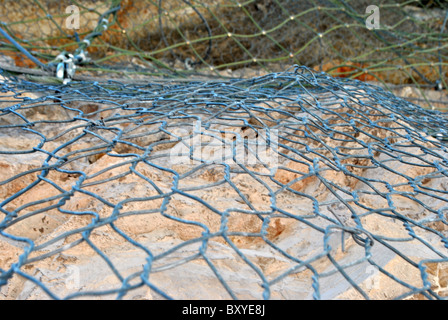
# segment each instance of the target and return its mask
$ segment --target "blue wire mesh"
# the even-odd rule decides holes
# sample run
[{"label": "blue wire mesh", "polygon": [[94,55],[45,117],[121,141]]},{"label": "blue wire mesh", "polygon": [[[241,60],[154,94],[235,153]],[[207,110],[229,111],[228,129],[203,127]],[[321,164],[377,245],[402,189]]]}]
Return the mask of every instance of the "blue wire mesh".
[{"label": "blue wire mesh", "polygon": [[[159,80],[129,83],[112,80],[101,82],[80,81],[62,85],[36,83],[5,75],[1,82],[0,157],[0,244],[4,253],[0,265],[0,291],[4,298],[43,298],[68,299],[92,297],[125,298],[140,290],[148,290],[150,298],[253,298],[257,299],[404,298],[444,299],[447,293],[441,280],[447,263],[448,201],[446,128],[448,120],[445,113],[423,109],[375,86],[355,80],[335,78],[297,65],[286,71],[249,79],[215,80]],[[90,283],[81,285],[85,273],[91,273]],[[387,296],[377,295],[383,289]]]}]

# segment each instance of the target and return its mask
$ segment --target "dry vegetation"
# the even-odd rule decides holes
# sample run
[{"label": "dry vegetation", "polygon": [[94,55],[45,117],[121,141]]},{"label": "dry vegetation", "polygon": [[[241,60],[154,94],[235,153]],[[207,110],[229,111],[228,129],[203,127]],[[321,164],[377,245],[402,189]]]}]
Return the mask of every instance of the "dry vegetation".
[{"label": "dry vegetation", "polygon": [[[358,79],[365,81],[380,80],[395,84],[418,83],[425,84],[426,79],[433,82],[440,78],[438,52],[430,48],[439,45],[435,39],[430,40],[429,34],[442,27],[443,15],[439,15],[440,8],[425,9],[409,6],[398,9],[387,7],[381,11],[381,22],[385,25],[393,25],[400,21],[394,30],[375,33],[368,30],[343,12],[330,7],[317,11],[310,2],[302,1],[279,1],[280,6],[271,0],[250,2],[242,8],[230,1],[203,1],[193,9],[181,0],[161,0],[161,10],[157,2],[123,0],[116,21],[87,51],[94,60],[106,58],[105,62],[122,66],[135,63],[141,66],[160,66],[160,63],[173,67],[185,68],[184,62],[186,58],[199,63],[203,57],[206,64],[198,65],[198,68],[208,65],[218,68],[225,65],[225,69],[237,69],[242,67],[267,68],[276,71],[284,69],[283,65],[301,64],[342,76],[356,75]],[[77,47],[73,40],[73,31],[65,27],[65,7],[71,3],[67,1],[44,1],[39,9],[35,3],[22,0],[13,2],[0,8],[0,17],[9,25],[9,29],[18,39],[23,40],[35,47],[34,52],[41,52],[41,58],[58,55],[63,45],[65,50],[72,51]],[[78,33],[85,36],[96,26],[99,15],[108,9],[109,1],[83,2]],[[426,34],[420,41],[412,41],[411,46],[398,46],[399,33]],[[5,54],[12,56],[18,66],[32,66],[32,62],[17,53],[8,50]],[[351,4],[357,13],[362,13],[368,1],[359,1]],[[441,67],[443,76],[447,76],[448,68],[444,63]],[[405,13],[413,16],[411,20],[402,20]],[[210,44],[208,38],[208,27],[213,38]],[[297,19],[290,20],[291,14],[298,15]],[[146,56],[142,61],[137,52]],[[52,20],[46,18],[47,13],[51,14]],[[347,23],[352,24],[348,29],[343,25]],[[446,49],[442,49],[442,58],[446,53]],[[317,34],[324,34],[321,40]]]}]

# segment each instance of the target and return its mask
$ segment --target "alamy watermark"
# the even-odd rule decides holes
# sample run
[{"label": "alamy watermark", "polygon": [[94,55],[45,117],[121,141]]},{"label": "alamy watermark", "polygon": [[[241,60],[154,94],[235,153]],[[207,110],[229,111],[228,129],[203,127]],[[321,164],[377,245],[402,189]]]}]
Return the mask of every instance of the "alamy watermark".
[{"label": "alamy watermark", "polygon": [[176,136],[171,136],[171,141],[177,141],[176,145],[170,150],[170,162],[174,164],[189,163],[193,160],[205,163],[226,164],[231,165],[236,163],[248,166],[264,165],[275,170],[278,164],[278,130],[268,128],[256,131],[252,130],[238,130],[234,132],[209,129],[205,130],[202,125],[201,121],[197,121],[192,124],[191,128],[186,127],[176,130]]},{"label": "alamy watermark", "polygon": [[65,12],[70,15],[65,20],[65,25],[67,29],[79,29],[80,27],[80,12],[78,6],[74,5],[69,5],[71,6],[67,6]]},{"label": "alamy watermark", "polygon": [[66,266],[65,281],[65,285],[68,290],[76,290],[80,288],[80,271],[79,267],[70,265],[71,266]]},{"label": "alamy watermark", "polygon": [[[80,11],[78,6],[74,5],[66,6],[65,13],[70,14],[65,20],[65,25],[67,29],[80,29]],[[379,7],[375,5],[370,5],[366,7],[366,14],[369,14],[365,22],[366,28],[370,30],[375,29],[380,29],[380,14]]]},{"label": "alamy watermark", "polygon": [[373,265],[369,265],[366,269],[366,274],[368,274],[368,278],[367,278],[365,283],[366,289],[370,290],[375,289],[377,290],[380,289],[380,273],[378,267],[377,267]]},{"label": "alamy watermark", "polygon": [[366,14],[370,14],[366,19],[365,24],[367,29],[371,30],[374,29],[379,29],[380,27],[380,12],[378,6],[374,5],[368,5],[366,9]]}]

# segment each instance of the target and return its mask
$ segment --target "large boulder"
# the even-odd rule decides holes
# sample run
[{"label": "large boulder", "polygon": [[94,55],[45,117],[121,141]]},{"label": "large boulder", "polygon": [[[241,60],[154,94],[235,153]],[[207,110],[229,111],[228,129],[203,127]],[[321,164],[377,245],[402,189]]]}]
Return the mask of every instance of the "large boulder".
[{"label": "large boulder", "polygon": [[[278,99],[269,85],[264,95],[260,84],[266,77],[257,80],[257,90],[249,91],[246,86],[235,94],[236,84],[227,93],[234,99],[230,106],[221,106],[224,94],[215,87],[210,91],[205,87],[166,88],[169,97],[164,98],[163,87],[155,96],[133,96],[124,103],[73,92],[67,92],[60,102],[41,100],[40,95],[27,99],[14,95],[3,99],[4,112],[0,117],[0,189],[1,193],[0,248],[0,299],[94,298],[159,299],[163,298],[190,299],[353,299],[370,298],[377,299],[446,297],[447,231],[447,205],[446,148],[438,139],[409,125],[403,112],[389,106],[405,102],[375,88],[366,96],[366,90],[347,85],[339,90],[300,90],[293,86]],[[189,103],[179,104],[180,97]]]}]

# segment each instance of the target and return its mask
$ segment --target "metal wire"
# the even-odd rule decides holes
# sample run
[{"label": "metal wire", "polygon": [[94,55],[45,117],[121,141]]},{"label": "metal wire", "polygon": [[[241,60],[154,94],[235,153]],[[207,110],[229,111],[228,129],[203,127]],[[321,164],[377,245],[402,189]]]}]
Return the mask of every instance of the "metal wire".
[{"label": "metal wire", "polygon": [[[295,66],[288,70],[259,77],[221,81],[190,81],[162,80],[141,84],[125,83],[115,80],[100,82],[78,81],[66,85],[37,83],[3,74],[0,103],[1,165],[5,170],[0,182],[0,244],[16,250],[0,267],[0,292],[8,292],[16,277],[26,279],[37,297],[70,299],[94,296],[123,298],[144,287],[154,295],[165,298],[196,298],[195,293],[208,285],[205,271],[188,284],[188,290],[167,286],[167,279],[200,265],[216,279],[213,289],[229,299],[245,297],[235,281],[239,272],[250,272],[259,289],[252,297],[263,299],[285,297],[283,286],[299,278],[310,298],[327,299],[335,292],[334,276],[342,280],[340,295],[349,291],[358,298],[374,298],[375,292],[365,286],[366,267],[374,267],[385,282],[390,281],[402,289],[389,293],[391,299],[420,297],[442,299],[447,296],[430,281],[429,266],[448,263],[447,147],[446,142],[447,114],[428,110],[401,99],[378,87],[356,80],[334,78],[302,66]],[[116,280],[107,287],[89,285],[63,290],[42,273],[48,263],[62,267],[61,257],[71,257],[81,247],[92,256],[89,261],[104,261],[103,271]],[[142,258],[130,269],[125,271],[111,248],[132,252]],[[146,221],[148,229],[143,237],[133,233],[123,221],[140,225]],[[178,241],[155,241],[157,231]],[[405,278],[400,270],[414,270],[414,279]],[[58,222],[50,228],[41,222],[44,217]],[[386,263],[392,258],[402,269],[393,269]],[[353,270],[363,267],[361,279]],[[66,268],[74,263],[63,261]]]}]

